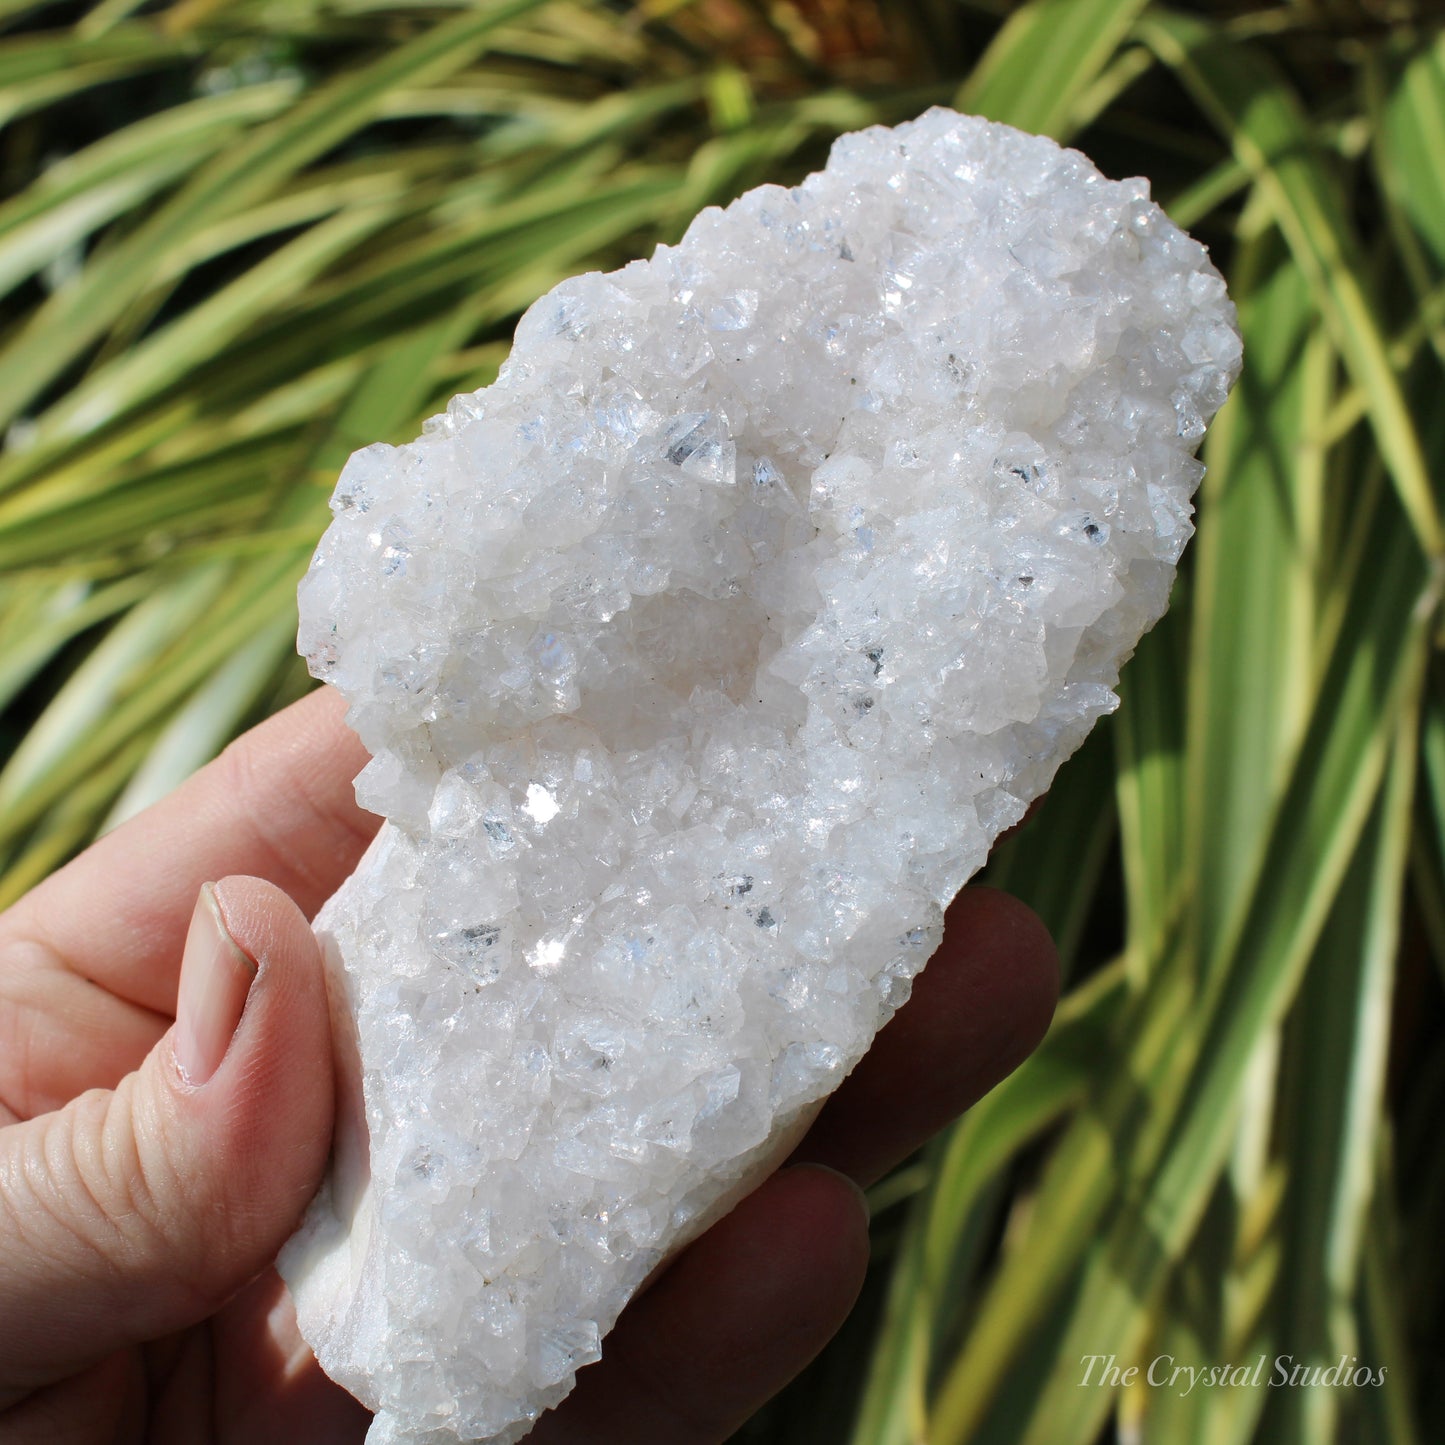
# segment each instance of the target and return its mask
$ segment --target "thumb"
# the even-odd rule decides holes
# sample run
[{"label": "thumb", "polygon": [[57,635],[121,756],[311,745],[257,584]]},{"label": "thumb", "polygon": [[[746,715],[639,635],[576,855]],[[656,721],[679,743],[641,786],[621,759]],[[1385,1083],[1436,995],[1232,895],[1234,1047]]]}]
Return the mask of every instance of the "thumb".
[{"label": "thumb", "polygon": [[332,1123],[332,1085],[327,1004],[318,945],[303,915],[285,893],[257,879],[237,877],[202,888],[185,943],[175,1025],[114,1091],[91,1090],[59,1110],[0,1131],[0,1405],[123,1347],[179,1329],[205,1318],[270,1262],[296,1224],[324,1169]]}]

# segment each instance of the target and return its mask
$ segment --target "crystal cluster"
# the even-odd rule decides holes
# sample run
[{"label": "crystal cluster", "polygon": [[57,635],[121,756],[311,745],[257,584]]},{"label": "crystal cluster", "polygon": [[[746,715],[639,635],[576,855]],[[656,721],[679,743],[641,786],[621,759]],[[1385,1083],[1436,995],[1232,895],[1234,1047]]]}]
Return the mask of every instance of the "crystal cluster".
[{"label": "crystal cluster", "polygon": [[341,690],[373,759],[357,783],[360,801],[389,820],[363,863],[318,919],[330,968],[343,1100],[333,1171],[283,1260],[304,1331],[327,1371],[378,1412],[372,1442],[513,1441],[566,1393],[637,1286],[669,1251],[771,1161],[799,1119],[853,1067],[939,941],[943,908],[1114,699],[1118,668],[1165,606],[1201,469],[1192,454],[1240,361],[1231,303],[1203,248],[1167,221],[1141,181],[1109,182],[1080,154],[1001,126],[935,109],[911,124],[842,137],[824,170],[793,190],[765,187],[697,217],[681,243],[614,273],[568,280],[528,310],[497,383],[454,400],[413,445],[366,447],[347,463],[332,501],[335,516],[301,590],[301,646],[315,674]]}]

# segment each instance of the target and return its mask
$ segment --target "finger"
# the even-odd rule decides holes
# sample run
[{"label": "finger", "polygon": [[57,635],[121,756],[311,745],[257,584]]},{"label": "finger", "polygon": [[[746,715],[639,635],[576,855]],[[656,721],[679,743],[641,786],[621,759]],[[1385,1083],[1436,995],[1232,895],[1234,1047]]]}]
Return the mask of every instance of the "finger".
[{"label": "finger", "polygon": [[309,917],[349,874],[380,821],[356,805],[351,783],[367,758],[343,719],[343,703],[331,689],[320,689],[246,734],[168,797],[109,834],[22,899],[0,919],[0,971],[13,948],[45,949],[54,963],[145,1009],[168,1016],[174,1008],[177,968],[192,904],[202,883],[232,872],[267,879],[292,897]]},{"label": "finger", "polygon": [[164,1014],[131,1003],[66,969],[49,949],[30,940],[18,940],[0,951],[0,1126],[56,1109],[90,1088],[111,1088],[136,1068],[170,1026],[174,1005]]},{"label": "finger", "polygon": [[0,1131],[0,1385],[10,1399],[85,1367],[123,1346],[155,1338],[204,1318],[267,1264],[293,1230],[323,1171],[332,1124],[332,1088],[326,995],[317,944],[303,915],[281,892],[261,881],[234,877],[200,900],[186,941],[178,1023],[115,1092],[91,1091],[61,1110]]},{"label": "finger", "polygon": [[291,1299],[275,1270],[269,1270],[245,1288],[213,1321],[212,1334],[219,1367],[215,1384],[215,1415],[219,1445],[252,1445],[256,1441],[303,1442],[307,1445],[362,1445],[372,1416],[355,1398],[325,1375],[300,1333]]},{"label": "finger", "polygon": [[827,1103],[793,1158],[825,1163],[867,1185],[886,1172],[981,1097],[1028,1056],[1046,1033],[1058,995],[1057,953],[1047,931],[1032,910],[1007,894],[981,887],[962,891],[947,911],[943,942],[916,982],[911,998],[878,1036],[868,1054]]},{"label": "finger", "polygon": [[76,1376],[36,1392],[0,1416],[0,1437],[6,1445],[88,1445],[99,1438],[120,1445],[138,1445],[153,1438],[147,1432],[146,1383],[138,1356],[132,1351],[119,1351]]},{"label": "finger", "polygon": [[558,1409],[543,1416],[527,1445],[717,1445],[810,1362],[843,1322],[861,1290],[868,1254],[867,1208],[855,1186],[832,1171],[806,1165],[775,1174],[680,1255],[647,1292],[633,1300],[606,1341],[603,1361],[580,1372],[576,1389]]}]

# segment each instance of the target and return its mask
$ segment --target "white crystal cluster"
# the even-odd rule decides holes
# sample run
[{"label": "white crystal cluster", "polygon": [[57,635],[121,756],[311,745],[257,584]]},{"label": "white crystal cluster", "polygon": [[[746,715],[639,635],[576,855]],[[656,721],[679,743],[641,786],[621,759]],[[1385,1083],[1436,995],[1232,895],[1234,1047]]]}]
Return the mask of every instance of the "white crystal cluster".
[{"label": "white crystal cluster", "polygon": [[938,109],[907,125],[842,137],[826,169],[791,191],[767,186],[698,217],[681,243],[613,274],[570,279],[529,309],[496,385],[456,399],[415,444],[358,451],[339,479],[330,527],[301,590],[301,646],[374,755],[357,794],[390,820],[356,874],[323,912],[343,1076],[343,1121],[332,1176],[282,1263],[323,1367],[379,1413],[372,1441],[515,1440],[568,1390],[639,1283],[855,1064],[939,941],[943,907],[1114,700],[1118,666],[1164,609],[1201,469],[1192,454],[1240,361],[1232,308],[1203,248],[1166,220],[1141,181],[1109,182],[1078,152]]}]

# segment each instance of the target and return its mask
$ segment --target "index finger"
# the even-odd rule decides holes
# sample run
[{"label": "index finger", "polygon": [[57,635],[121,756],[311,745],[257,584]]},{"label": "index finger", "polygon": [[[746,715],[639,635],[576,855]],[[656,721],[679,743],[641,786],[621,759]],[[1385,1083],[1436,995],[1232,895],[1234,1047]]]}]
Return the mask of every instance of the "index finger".
[{"label": "index finger", "polygon": [[272,882],[292,896],[309,918],[351,872],[381,821],[356,805],[352,784],[368,755],[344,721],[344,701],[330,689],[323,687],[249,731],[172,794],[107,835],[0,915],[0,948],[22,942],[40,945],[71,971],[126,1000],[162,1015],[173,1013],[184,934],[201,884],[229,874],[248,874]]}]

